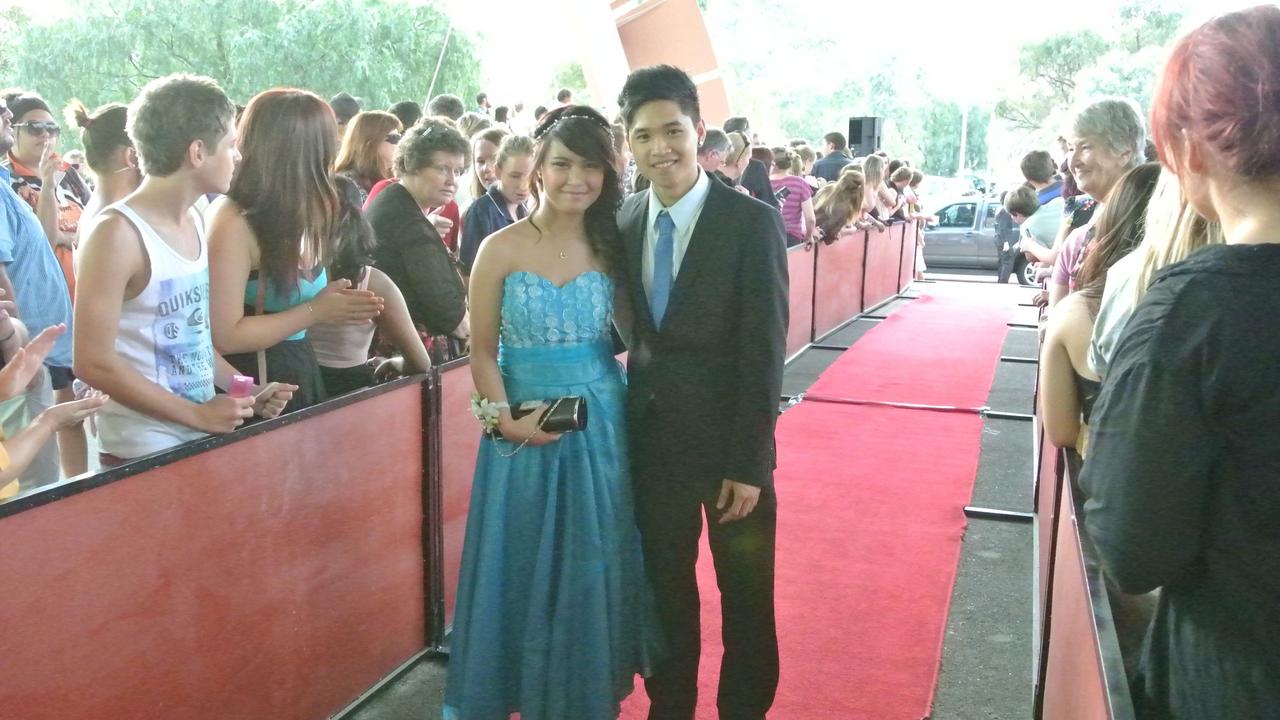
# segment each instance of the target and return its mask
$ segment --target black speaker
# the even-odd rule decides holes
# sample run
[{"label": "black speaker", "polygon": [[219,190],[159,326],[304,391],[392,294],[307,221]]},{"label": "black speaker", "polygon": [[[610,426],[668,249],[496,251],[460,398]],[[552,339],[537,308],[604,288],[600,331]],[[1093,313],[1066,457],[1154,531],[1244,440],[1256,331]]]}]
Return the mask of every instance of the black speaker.
[{"label": "black speaker", "polygon": [[848,138],[850,151],[854,157],[861,157],[869,155],[879,150],[881,146],[883,127],[883,117],[850,117]]}]

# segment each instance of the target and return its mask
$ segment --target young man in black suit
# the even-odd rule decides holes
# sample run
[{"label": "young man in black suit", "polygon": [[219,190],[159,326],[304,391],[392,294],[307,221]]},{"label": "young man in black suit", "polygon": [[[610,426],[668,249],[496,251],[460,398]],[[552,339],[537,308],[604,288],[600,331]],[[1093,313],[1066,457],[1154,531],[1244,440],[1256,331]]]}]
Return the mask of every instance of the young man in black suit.
[{"label": "young man in black suit", "polygon": [[773,602],[776,499],[771,481],[775,462],[774,433],[780,396],[788,313],[788,282],[784,231],[779,212],[709,177],[697,164],[697,150],[704,133],[695,86],[687,74],[672,66],[653,66],[631,73],[618,100],[639,172],[651,181],[650,191],[633,194],[624,204],[619,218],[627,262],[625,280],[634,318],[629,358],[628,410],[637,512],[649,572],[670,652],[645,685],[651,701],[650,720],[693,720],[700,648],[699,603],[695,566],[704,512],[722,598],[724,653],[717,699],[721,719],[760,719],[772,704],[778,680],[778,654]]}]

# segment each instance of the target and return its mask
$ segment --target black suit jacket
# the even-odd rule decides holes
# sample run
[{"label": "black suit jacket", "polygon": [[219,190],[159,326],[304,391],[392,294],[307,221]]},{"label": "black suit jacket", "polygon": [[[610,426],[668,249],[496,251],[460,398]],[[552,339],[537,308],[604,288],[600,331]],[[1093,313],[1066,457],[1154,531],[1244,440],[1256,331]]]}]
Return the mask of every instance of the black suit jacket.
[{"label": "black suit jacket", "polygon": [[654,325],[642,279],[642,260],[650,194],[637,192],[625,201],[619,218],[627,259],[626,282],[635,318],[629,357],[629,418],[634,449],[658,457],[670,478],[690,482],[729,479],[757,486],[771,486],[775,461],[774,432],[780,399],[788,317],[788,276],[784,227],[779,212],[713,179],[675,282],[661,330]]},{"label": "black suit jacket", "polygon": [[466,312],[466,292],[458,272],[440,236],[407,189],[398,183],[393,183],[382,190],[370,204],[366,216],[373,228],[378,241],[374,251],[374,265],[388,276],[402,292],[413,321],[423,326],[433,335],[448,335],[458,326]]},{"label": "black suit jacket", "polygon": [[831,182],[837,181],[843,168],[851,162],[850,158],[842,153],[838,152],[834,152],[825,156],[814,164],[813,169],[813,175]]}]

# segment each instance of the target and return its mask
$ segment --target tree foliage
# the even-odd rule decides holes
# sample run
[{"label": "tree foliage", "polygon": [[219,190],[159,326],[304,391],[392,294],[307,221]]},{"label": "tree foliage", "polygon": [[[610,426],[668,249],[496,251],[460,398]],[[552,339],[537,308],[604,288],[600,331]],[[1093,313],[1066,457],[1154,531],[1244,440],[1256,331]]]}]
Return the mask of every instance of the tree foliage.
[{"label": "tree foliage", "polygon": [[1056,113],[1086,98],[1107,95],[1126,96],[1147,108],[1157,71],[1184,17],[1183,11],[1164,8],[1157,3],[1132,0],[1118,8],[1119,22],[1110,40],[1093,31],[1063,33],[1021,47],[1019,61],[1019,88],[997,103],[996,115],[1018,130],[1037,131]]},{"label": "tree foliage", "polygon": [[[73,17],[53,25],[28,25],[17,33],[6,80],[38,92],[57,105],[75,96],[92,106],[111,101],[130,101],[147,81],[176,71],[214,77],[235,101],[243,103],[261,90],[279,86],[304,87],[326,97],[344,90],[362,99],[366,108],[384,108],[401,99],[424,100],[450,27],[448,18],[434,7],[383,0],[219,0],[214,7],[196,0],[81,0]],[[470,97],[479,89],[473,41],[457,32],[451,33],[434,90]]]},{"label": "tree foliage", "polygon": [[577,61],[559,65],[554,74],[550,90],[547,95],[552,98],[561,89],[570,89],[574,95],[574,102],[580,104],[589,104],[586,93],[587,89],[587,84],[584,67]]},{"label": "tree foliage", "polygon": [[968,112],[964,168],[960,168],[959,159],[961,131],[965,124],[962,114],[962,107],[957,103],[939,101],[931,104],[923,114],[921,131],[920,164],[924,171],[934,175],[953,176],[963,169],[985,168],[987,163],[987,131],[990,113],[979,108],[970,108]]}]

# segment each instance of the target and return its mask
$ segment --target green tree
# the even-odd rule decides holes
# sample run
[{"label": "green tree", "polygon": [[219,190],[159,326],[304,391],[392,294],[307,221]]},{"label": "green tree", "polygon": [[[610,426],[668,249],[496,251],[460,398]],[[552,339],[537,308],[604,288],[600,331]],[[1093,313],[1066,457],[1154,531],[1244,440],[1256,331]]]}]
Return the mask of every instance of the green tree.
[{"label": "green tree", "polygon": [[1059,34],[1042,41],[1025,45],[1019,50],[1019,75],[1023,90],[996,105],[996,115],[1022,129],[1037,129],[1055,108],[1070,104],[1075,94],[1078,74],[1085,68],[1092,66],[1110,48],[1106,40],[1092,30]]},{"label": "green tree", "polygon": [[13,59],[18,46],[18,40],[30,20],[18,6],[14,5],[0,9],[0,78],[8,79],[13,76],[14,68]]},{"label": "green tree", "polygon": [[560,89],[570,89],[574,95],[574,102],[580,104],[590,104],[586,93],[587,83],[584,69],[581,64],[575,61],[563,64],[556,69],[552,81],[552,86],[546,97],[553,98]]},{"label": "green tree", "polygon": [[[961,106],[954,102],[936,100],[921,110],[922,128],[920,169],[926,173],[944,176],[955,176],[960,169],[959,157],[961,136],[964,126]],[[973,106],[969,110],[965,154],[965,170],[984,169],[987,164],[987,131],[991,112]]]},{"label": "green tree", "polygon": [[1130,1],[1119,8],[1120,26],[1120,39],[1118,45],[1131,53],[1136,53],[1144,48],[1154,46],[1166,46],[1174,39],[1185,16],[1185,12],[1180,9],[1168,9],[1146,2],[1134,2]]},{"label": "green tree", "polygon": [[[448,18],[432,6],[397,3],[390,0],[221,0],[215,9],[198,0],[82,0],[73,17],[54,26],[30,25],[16,38],[10,80],[38,91],[59,105],[76,96],[91,106],[110,101],[129,101],[148,80],[175,72],[198,73],[216,78],[232,98],[242,103],[264,89],[280,86],[304,87],[326,97],[344,90],[363,99],[366,108],[384,108],[401,99],[424,99],[450,26]],[[468,98],[479,89],[473,41],[454,31],[445,50],[435,92],[453,92]]]}]

